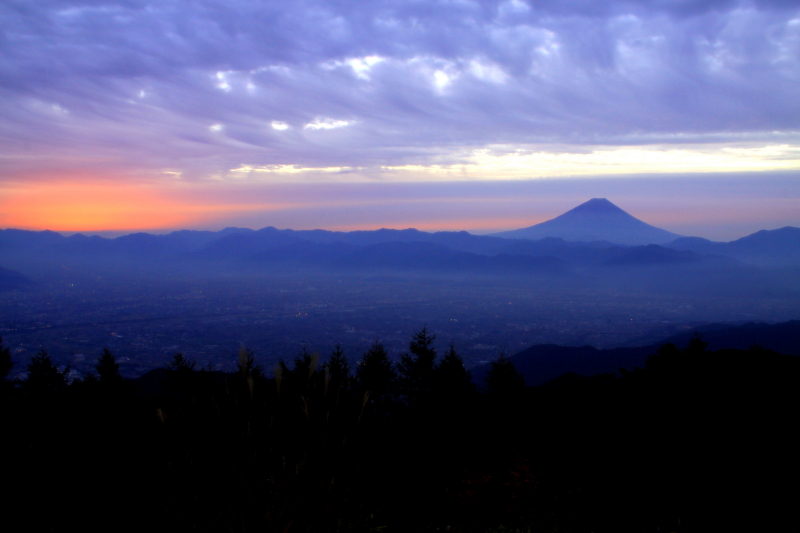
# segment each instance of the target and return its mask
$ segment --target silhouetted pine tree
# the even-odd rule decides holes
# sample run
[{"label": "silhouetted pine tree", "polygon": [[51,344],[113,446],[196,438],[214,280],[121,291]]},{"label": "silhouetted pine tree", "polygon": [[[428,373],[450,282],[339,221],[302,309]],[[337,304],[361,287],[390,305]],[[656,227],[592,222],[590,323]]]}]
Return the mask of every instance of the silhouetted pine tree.
[{"label": "silhouetted pine tree", "polygon": [[303,347],[301,351],[294,359],[293,364],[293,368],[289,369],[287,365],[281,359],[278,364],[281,365],[283,384],[287,394],[297,394],[308,398],[317,389],[321,379],[321,375],[319,371],[319,355],[315,352],[308,352],[307,348]]},{"label": "silhouetted pine tree", "polygon": [[434,375],[434,381],[437,397],[442,401],[449,404],[454,404],[464,401],[476,393],[476,387],[472,380],[471,374],[465,367],[462,358],[457,352],[453,343],[451,343],[440,364],[435,368]]},{"label": "silhouetted pine tree", "polygon": [[693,356],[701,355],[706,353],[708,345],[708,343],[703,340],[702,336],[699,332],[695,332],[689,342],[687,346],[683,351],[686,355]]},{"label": "silhouetted pine tree", "polygon": [[400,361],[397,365],[397,371],[399,378],[399,385],[407,403],[411,405],[426,401],[430,395],[433,384],[435,361],[437,354],[434,346],[435,334],[429,334],[426,325],[419,331],[415,332],[409,345],[409,352],[402,355]]},{"label": "silhouetted pine tree", "polygon": [[186,373],[194,371],[196,364],[196,360],[187,358],[182,352],[176,352],[173,356],[169,363],[167,363],[167,369],[171,371]]},{"label": "silhouetted pine tree", "polygon": [[329,392],[337,396],[348,389],[351,376],[351,371],[349,363],[342,350],[341,345],[337,344],[325,366],[328,375],[329,385]]},{"label": "silhouetted pine tree", "polygon": [[67,385],[67,375],[70,369],[68,364],[64,371],[59,371],[52,361],[48,353],[45,349],[41,349],[36,355],[32,357],[31,363],[27,366],[28,376],[23,385],[26,390],[33,394],[45,394],[58,392],[64,389]]},{"label": "silhouetted pine tree", "polygon": [[11,355],[9,347],[4,347],[2,343],[2,337],[0,337],[0,379],[5,379],[8,375],[13,367],[13,363],[11,359]]},{"label": "silhouetted pine tree", "polygon": [[184,396],[190,396],[194,393],[198,383],[194,376],[195,372],[196,360],[187,358],[182,352],[176,352],[166,367],[168,371],[168,377],[165,386],[165,392],[181,397]]},{"label": "silhouetted pine tree", "polygon": [[384,413],[393,406],[397,377],[396,373],[385,349],[381,343],[376,340],[362,358],[358,365],[356,373],[356,380],[359,390],[373,407],[375,412]]},{"label": "silhouetted pine tree", "polygon": [[115,357],[107,347],[103,347],[103,352],[95,367],[98,373],[100,382],[106,384],[116,384],[122,381],[122,377],[119,371],[119,365],[116,361]]},{"label": "silhouetted pine tree", "polygon": [[491,362],[491,367],[486,376],[486,381],[488,393],[493,396],[500,397],[506,397],[518,394],[525,388],[524,379],[522,375],[517,371],[512,361],[506,357],[505,353],[501,352],[497,360]]}]

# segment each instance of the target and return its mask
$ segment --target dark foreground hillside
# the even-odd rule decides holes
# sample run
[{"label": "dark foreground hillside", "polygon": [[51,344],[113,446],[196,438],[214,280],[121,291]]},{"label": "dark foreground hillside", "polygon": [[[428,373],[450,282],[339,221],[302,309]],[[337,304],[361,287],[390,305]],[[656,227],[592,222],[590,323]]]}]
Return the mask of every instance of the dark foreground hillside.
[{"label": "dark foreground hillside", "polygon": [[169,368],[130,382],[119,378],[113,355],[107,352],[98,364],[99,376],[69,385],[44,352],[32,360],[26,382],[4,382],[2,401],[5,458],[3,517],[32,531],[405,531],[655,532],[660,531],[792,531],[800,527],[796,513],[798,466],[796,435],[800,359],[760,349],[709,351],[698,336],[681,349],[666,344],[648,358],[645,368],[615,376],[555,380],[544,386],[525,388],[509,360],[496,361],[488,377],[488,392],[476,392],[454,348],[437,355],[427,331],[417,332],[400,364],[391,365],[382,346],[376,342],[352,369],[339,351],[321,365],[315,355],[303,353],[267,379],[249,351],[242,350],[237,375],[200,370],[178,353]]},{"label": "dark foreground hillside", "polygon": [[[528,385],[541,385],[564,374],[575,374],[586,377],[599,374],[618,373],[622,369],[630,370],[644,366],[647,358],[665,344],[686,345],[698,331],[708,344],[708,349],[746,349],[755,345],[779,353],[800,356],[800,321],[795,320],[776,324],[750,323],[734,326],[727,324],[708,324],[695,328],[695,332],[686,332],[664,338],[660,342],[643,346],[598,349],[592,346],[566,346],[551,344],[534,345],[509,358]],[[483,384],[485,374],[491,369],[491,364],[487,363],[470,369],[475,383]]]}]

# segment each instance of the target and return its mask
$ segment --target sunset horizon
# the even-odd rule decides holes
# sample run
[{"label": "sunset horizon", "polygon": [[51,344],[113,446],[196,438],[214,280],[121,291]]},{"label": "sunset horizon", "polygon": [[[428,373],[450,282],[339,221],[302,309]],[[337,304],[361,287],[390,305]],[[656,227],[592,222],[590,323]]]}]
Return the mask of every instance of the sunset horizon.
[{"label": "sunset horizon", "polygon": [[678,232],[725,240],[761,229],[800,224],[800,118],[796,91],[800,61],[800,13],[789,4],[770,1],[626,3],[614,1],[603,6],[520,1],[347,4],[313,1],[307,4],[233,2],[222,6],[175,1],[159,5],[135,2],[41,2],[23,9],[12,2],[0,8],[5,28],[0,135],[0,227],[98,232],[244,226],[342,229],[400,227],[492,232],[545,220],[590,196],[615,197],[631,211]]}]

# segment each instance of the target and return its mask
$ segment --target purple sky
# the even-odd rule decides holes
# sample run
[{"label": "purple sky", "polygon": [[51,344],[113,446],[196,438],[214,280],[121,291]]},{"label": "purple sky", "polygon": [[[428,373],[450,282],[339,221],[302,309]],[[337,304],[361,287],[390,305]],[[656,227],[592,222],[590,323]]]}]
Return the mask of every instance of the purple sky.
[{"label": "purple sky", "polygon": [[[727,239],[757,228],[800,224],[800,5],[797,1],[768,0],[752,1],[432,1],[91,1],[5,0],[0,9],[0,226],[63,230],[152,229],[230,225],[350,228],[415,226],[439,229],[497,230],[539,222],[594,196],[607,197],[634,215],[677,232]],[[172,216],[154,216],[153,210],[171,208]]]}]

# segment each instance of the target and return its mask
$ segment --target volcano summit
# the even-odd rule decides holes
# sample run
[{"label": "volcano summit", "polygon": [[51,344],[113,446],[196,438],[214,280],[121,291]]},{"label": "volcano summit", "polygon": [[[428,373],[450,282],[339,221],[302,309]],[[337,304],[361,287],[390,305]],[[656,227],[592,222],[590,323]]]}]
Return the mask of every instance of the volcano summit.
[{"label": "volcano summit", "polygon": [[594,198],[555,218],[530,227],[493,234],[493,236],[516,239],[540,239],[548,237],[557,237],[569,241],[581,241],[585,242],[602,240],[618,244],[629,245],[664,244],[682,236],[648,224],[634,217],[604,198]]}]

